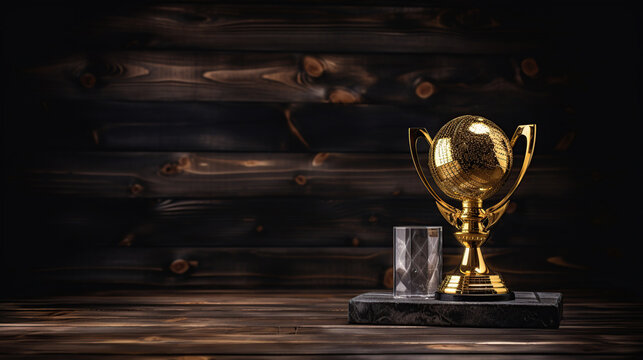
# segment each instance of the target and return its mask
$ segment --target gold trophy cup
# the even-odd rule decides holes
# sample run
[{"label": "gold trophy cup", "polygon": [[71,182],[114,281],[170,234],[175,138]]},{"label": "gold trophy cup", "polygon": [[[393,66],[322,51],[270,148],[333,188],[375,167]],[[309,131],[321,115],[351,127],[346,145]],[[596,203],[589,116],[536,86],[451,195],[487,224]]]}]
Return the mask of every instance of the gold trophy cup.
[{"label": "gold trophy cup", "polygon": [[[421,180],[431,195],[435,198],[438,209],[444,218],[457,229],[454,237],[466,248],[459,266],[445,276],[436,294],[436,299],[460,301],[493,301],[514,299],[514,294],[508,289],[500,275],[487,267],[480,248],[489,236],[489,228],[499,220],[506,210],[509,200],[521,181],[529,165],[533,155],[536,131],[536,124],[519,125],[510,141],[505,134],[496,124],[481,116],[464,115],[456,118],[444,125],[433,140],[425,128],[409,128],[409,142],[413,163]],[[513,156],[512,148],[522,134],[527,139],[527,145],[522,167],[516,181],[507,194],[496,204],[488,208],[483,209],[483,201],[499,190],[506,181],[512,166]],[[428,165],[432,176],[439,189],[449,197],[462,202],[462,209],[458,209],[444,201],[434,190],[425,176],[420,163],[417,150],[417,140],[423,137],[430,145]]]}]

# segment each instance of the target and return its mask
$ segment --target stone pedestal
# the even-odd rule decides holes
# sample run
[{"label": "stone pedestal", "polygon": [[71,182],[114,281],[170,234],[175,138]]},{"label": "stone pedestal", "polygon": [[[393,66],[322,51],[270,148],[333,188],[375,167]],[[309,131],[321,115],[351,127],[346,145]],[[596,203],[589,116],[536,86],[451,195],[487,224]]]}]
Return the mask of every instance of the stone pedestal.
[{"label": "stone pedestal", "polygon": [[518,328],[558,328],[562,315],[562,294],[545,292],[515,292],[515,300],[490,302],[468,301],[443,301],[432,299],[402,298],[394,298],[392,293],[384,292],[372,292],[359,295],[350,300],[348,313],[349,323],[364,324],[421,325],[444,326],[477,327]]}]

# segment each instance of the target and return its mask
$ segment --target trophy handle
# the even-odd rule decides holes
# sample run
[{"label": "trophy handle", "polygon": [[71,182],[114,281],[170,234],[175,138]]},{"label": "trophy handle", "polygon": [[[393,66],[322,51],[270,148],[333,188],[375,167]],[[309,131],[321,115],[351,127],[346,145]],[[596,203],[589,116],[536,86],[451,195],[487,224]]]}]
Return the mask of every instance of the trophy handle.
[{"label": "trophy handle", "polygon": [[531,124],[527,125],[522,125],[518,126],[510,142],[511,147],[513,148],[518,139],[521,135],[525,137],[527,141],[526,150],[521,170],[516,181],[510,190],[505,196],[505,197],[496,204],[485,210],[487,221],[485,228],[486,230],[496,223],[504,213],[508,205],[510,198],[520,183],[530,164],[534,151],[536,135],[536,124]]},{"label": "trophy handle", "polygon": [[432,140],[429,134],[425,128],[409,128],[409,143],[411,155],[416,171],[422,182],[426,188],[436,201],[437,207],[444,218],[452,225],[459,229],[461,228],[461,224],[457,223],[462,211],[452,206],[440,198],[440,196],[435,192],[424,174],[419,158],[417,150],[417,141],[421,138],[426,139],[430,146],[432,144]]}]

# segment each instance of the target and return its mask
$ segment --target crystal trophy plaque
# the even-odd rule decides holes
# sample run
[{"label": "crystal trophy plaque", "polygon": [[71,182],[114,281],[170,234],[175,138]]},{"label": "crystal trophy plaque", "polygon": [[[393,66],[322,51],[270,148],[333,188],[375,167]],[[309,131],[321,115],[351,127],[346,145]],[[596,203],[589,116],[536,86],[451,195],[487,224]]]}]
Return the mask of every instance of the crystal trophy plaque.
[{"label": "crystal trophy plaque", "polygon": [[442,261],[442,228],[438,226],[401,226],[393,228],[394,248],[394,297],[433,297],[442,279],[441,275]]}]

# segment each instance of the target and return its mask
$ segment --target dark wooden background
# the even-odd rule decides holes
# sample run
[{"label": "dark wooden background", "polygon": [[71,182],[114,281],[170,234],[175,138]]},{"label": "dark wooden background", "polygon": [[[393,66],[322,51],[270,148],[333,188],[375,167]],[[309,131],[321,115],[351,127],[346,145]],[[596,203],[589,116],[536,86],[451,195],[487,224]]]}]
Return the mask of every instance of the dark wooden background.
[{"label": "dark wooden background", "polygon": [[[461,250],[414,172],[408,153],[407,127],[423,126],[434,135],[444,123],[461,114],[480,114],[497,123],[510,136],[518,124],[538,123],[536,155],[506,214],[495,227],[485,249],[489,263],[517,290],[557,290],[584,288],[641,294],[638,276],[640,178],[641,68],[640,13],[625,3],[546,2],[527,7],[499,2],[483,5],[375,1],[168,2],[164,1],[62,3],[44,4],[27,1],[7,7],[3,14],[3,184],[1,276],[4,288],[16,293],[67,291],[112,287],[247,287],[390,288],[393,225],[421,224],[444,225],[445,269],[454,266]],[[514,153],[525,152],[522,140]],[[523,157],[516,156],[515,171]]]}]

